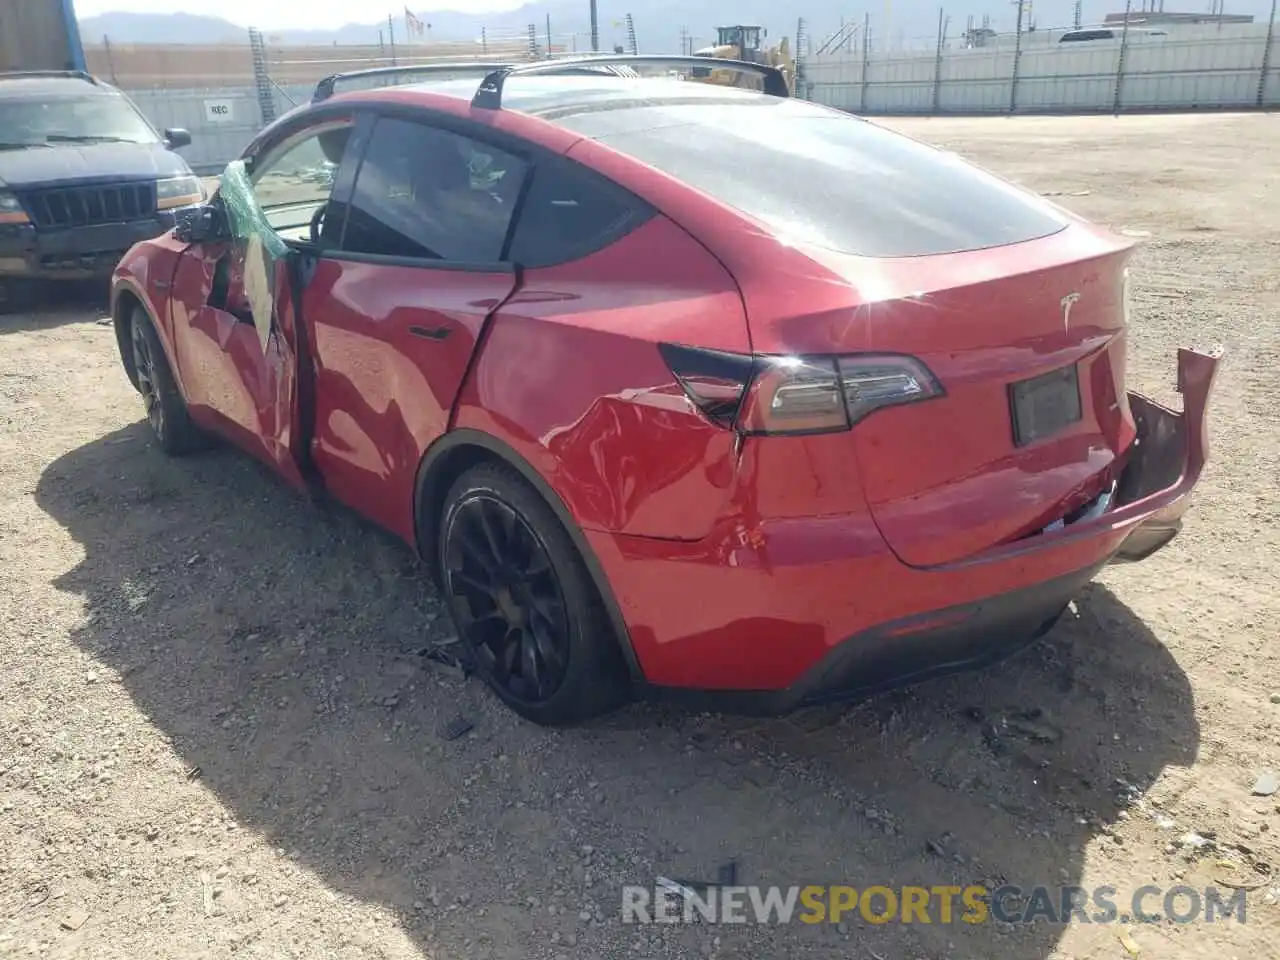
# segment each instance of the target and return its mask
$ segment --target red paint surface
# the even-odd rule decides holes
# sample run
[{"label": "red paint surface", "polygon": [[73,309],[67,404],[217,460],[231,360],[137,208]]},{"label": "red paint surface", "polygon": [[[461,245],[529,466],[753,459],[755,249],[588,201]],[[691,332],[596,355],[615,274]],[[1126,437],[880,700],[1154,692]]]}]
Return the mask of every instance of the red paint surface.
[{"label": "red paint surface", "polygon": [[460,405],[456,424],[497,435],[535,466],[551,484],[583,527],[678,539],[695,539],[706,534],[728,498],[734,472],[733,435],[697,414],[659,355],[655,345],[664,340],[691,341],[720,350],[749,353],[745,316],[732,278],[708,252],[665,218],[656,218],[606,249],[570,264],[526,272],[522,290],[498,311]]},{"label": "red paint surface", "polygon": [[[207,304],[216,249],[188,252],[176,270],[172,312],[145,269],[173,263],[173,242],[161,239],[135,250],[119,280],[145,292],[155,313],[173,322],[163,331],[194,416],[297,480],[297,462],[309,454],[330,493],[412,543],[414,536],[414,483],[430,445],[456,426],[479,430],[509,446],[543,478],[587,537],[620,607],[643,674],[655,684],[768,690],[787,686],[844,638],[882,623],[996,595],[1088,567],[1105,558],[1145,519],[1180,513],[1207,451],[1202,422],[1214,365],[1184,356],[1188,443],[1185,475],[1168,489],[1052,535],[1018,540],[1099,491],[1134,440],[1134,424],[1124,386],[1124,338],[1120,280],[1129,245],[1079,222],[1044,240],[980,252],[900,261],[865,260],[787,246],[710,199],[601,146],[517,113],[474,111],[465,103],[399,90],[345,96],[430,106],[521,134],[598,168],[663,212],[616,243],[577,262],[523,273],[482,273],[322,259],[301,298],[316,371],[315,437],[309,451],[300,450],[293,356],[299,341],[290,305],[264,358],[253,327]],[[899,352],[921,358],[940,380],[946,396],[876,413],[849,431],[802,437],[743,437],[704,418],[687,399],[656,348],[663,340],[741,354]],[[1007,385],[1069,363],[1078,364],[1085,416],[1075,427],[1022,449],[1012,443]],[[1066,325],[1060,298],[1080,294]],[[423,338],[411,326],[447,334]]]},{"label": "red paint surface", "polygon": [[[182,256],[173,275],[169,315],[172,326],[172,351],[193,421],[220,434],[278,470],[295,488],[305,487],[298,467],[295,433],[296,370],[293,316],[284,264],[277,264],[278,327],[267,342],[265,353],[252,319],[241,281],[241,262],[226,243],[189,248]],[[216,263],[223,257],[229,258],[229,287],[225,310],[209,304]]]},{"label": "red paint surface", "polygon": [[[312,335],[316,374],[315,462],[330,493],[408,541],[413,542],[413,491],[418,466],[428,446],[448,429],[452,407],[486,317],[514,289],[515,277],[512,272],[477,273],[422,267],[377,265],[322,259],[303,297],[303,312]],[[413,328],[433,332],[440,340],[413,334]]]},{"label": "red paint surface", "polygon": [[1070,574],[1104,560],[1144,521],[1174,519],[1182,514],[1207,458],[1206,409],[1218,361],[1186,350],[1179,354],[1179,376],[1184,385],[1186,457],[1181,477],[1173,485],[1090,520],[1032,540],[998,546],[966,561],[926,570],[906,566],[891,553],[866,511],[831,516],[781,519],[759,518],[749,504],[753,487],[744,484],[744,504],[738,516],[722,521],[707,538],[692,544],[593,532],[588,536],[622,607],[635,651],[646,677],[655,684],[715,689],[783,689],[843,640],[882,623],[987,598]]}]

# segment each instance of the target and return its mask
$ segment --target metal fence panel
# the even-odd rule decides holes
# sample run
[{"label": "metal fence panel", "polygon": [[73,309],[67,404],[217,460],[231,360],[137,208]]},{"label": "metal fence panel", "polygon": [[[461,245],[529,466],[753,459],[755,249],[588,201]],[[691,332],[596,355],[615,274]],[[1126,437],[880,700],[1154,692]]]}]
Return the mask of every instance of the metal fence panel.
[{"label": "metal fence panel", "polygon": [[971,113],[995,113],[1007,111],[1010,98],[1010,79],[1012,71],[1013,50],[993,49],[946,51],[941,64],[938,109],[942,112]]},{"label": "metal fence panel", "polygon": [[1022,34],[1020,51],[1011,36],[991,37],[983,47],[941,47],[889,51],[860,48],[806,59],[803,66],[810,96],[816,101],[855,112],[886,113],[1107,112],[1118,109],[1217,109],[1280,105],[1280,82],[1274,79],[1280,56],[1280,36],[1273,39],[1267,78],[1262,77],[1268,23],[1178,28],[1164,36],[1135,32],[1120,39],[1060,44],[1061,30]]},{"label": "metal fence panel", "polygon": [[190,130],[193,143],[182,150],[182,154],[193,168],[201,172],[219,169],[240,153],[262,126],[260,108],[253,87],[194,90],[147,89],[127,92],[147,117],[159,128],[180,127]]},{"label": "metal fence panel", "polygon": [[[1122,63],[1120,40],[1059,44],[1055,30],[1025,34],[1014,85],[1015,46],[1008,36],[996,37],[987,46],[968,48],[869,50],[864,62],[864,47],[855,41],[849,50],[807,59],[804,65],[807,93],[815,101],[853,112],[919,114],[935,112],[985,114],[1016,112],[1109,112],[1114,109],[1248,108],[1256,105],[1280,107],[1280,36],[1273,38],[1267,75],[1262,76],[1268,24],[1180,30],[1177,37],[1133,36],[1126,39]],[[262,107],[251,75],[222,85],[173,89],[154,86],[155,66],[141,55],[127,62],[134,84],[121,77],[121,85],[158,127],[185,127],[194,140],[182,153],[199,172],[217,172],[240,153],[262,127]],[[286,86],[271,82],[277,116],[309,101],[314,84],[290,73]],[[274,68],[314,72],[347,62],[282,61]],[[245,55],[219,52],[230,73],[238,72]],[[124,74],[125,57],[112,53],[117,70]],[[199,69],[212,70],[213,54],[209,54]]]}]

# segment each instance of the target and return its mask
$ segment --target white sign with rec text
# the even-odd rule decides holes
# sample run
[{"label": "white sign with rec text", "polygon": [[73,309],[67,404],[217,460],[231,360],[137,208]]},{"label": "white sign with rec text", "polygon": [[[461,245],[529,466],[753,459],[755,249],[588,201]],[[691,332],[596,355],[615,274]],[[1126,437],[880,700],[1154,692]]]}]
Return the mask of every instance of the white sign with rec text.
[{"label": "white sign with rec text", "polygon": [[204,109],[207,122],[214,123],[225,123],[232,122],[234,118],[234,105],[232,100],[218,99],[220,100],[204,100]]}]

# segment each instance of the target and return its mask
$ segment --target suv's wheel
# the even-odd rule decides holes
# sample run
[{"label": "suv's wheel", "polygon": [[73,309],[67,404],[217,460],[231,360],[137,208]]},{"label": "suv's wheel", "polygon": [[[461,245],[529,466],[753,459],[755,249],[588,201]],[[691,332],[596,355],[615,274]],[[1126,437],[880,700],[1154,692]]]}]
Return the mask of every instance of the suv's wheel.
[{"label": "suv's wheel", "polygon": [[621,706],[629,694],[625,670],[615,638],[597,592],[577,550],[550,507],[514,470],[502,465],[487,463],[469,469],[455,482],[448,495],[439,527],[438,555],[442,586],[461,638],[473,656],[476,670],[504,702],[525,718],[544,725],[569,725]]},{"label": "suv's wheel", "polygon": [[36,298],[33,284],[23,279],[12,279],[6,280],[0,279],[0,315],[12,314],[29,310],[35,305]]},{"label": "suv's wheel", "polygon": [[140,309],[135,309],[130,319],[130,343],[137,389],[142,398],[148,422],[156,436],[161,448],[170,455],[180,455],[206,448],[210,443],[209,437],[191,421],[184,401],[173,377],[160,341],[148,317]]}]

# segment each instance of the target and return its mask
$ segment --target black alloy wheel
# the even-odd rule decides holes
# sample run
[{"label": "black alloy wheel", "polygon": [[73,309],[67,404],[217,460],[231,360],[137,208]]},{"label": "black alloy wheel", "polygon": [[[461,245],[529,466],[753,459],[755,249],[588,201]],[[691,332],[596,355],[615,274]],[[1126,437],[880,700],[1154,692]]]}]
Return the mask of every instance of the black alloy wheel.
[{"label": "black alloy wheel", "polygon": [[[162,450],[171,455],[181,455],[205,449],[211,445],[211,438],[196,426],[190,418],[185,402],[170,369],[164,350],[147,314],[138,306],[129,318],[127,366],[132,367],[132,380],[142,398],[147,420]],[[120,345],[123,352],[126,348],[123,340]]]},{"label": "black alloy wheel", "polygon": [[574,724],[616,708],[628,699],[630,687],[618,640],[581,555],[559,518],[538,492],[513,469],[499,462],[484,462],[467,470],[455,481],[445,501],[437,534],[437,556],[441,587],[462,640],[474,660],[476,672],[508,706],[527,719],[546,725]]},{"label": "black alloy wheel", "polygon": [[138,391],[141,396],[149,425],[158,437],[164,437],[164,411],[156,380],[155,363],[145,330],[146,321],[136,318],[131,325],[131,340],[135,373]]},{"label": "black alloy wheel", "polygon": [[481,671],[513,699],[531,705],[548,702],[563,681],[570,656],[567,621],[563,593],[545,547],[525,520],[508,504],[485,493],[475,493],[455,507],[446,536],[445,577],[456,614],[467,632]]}]

